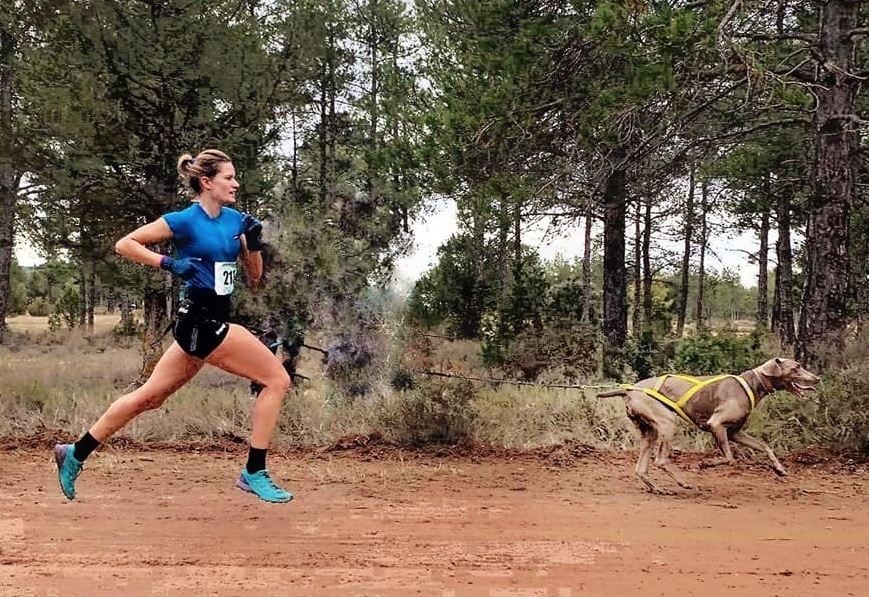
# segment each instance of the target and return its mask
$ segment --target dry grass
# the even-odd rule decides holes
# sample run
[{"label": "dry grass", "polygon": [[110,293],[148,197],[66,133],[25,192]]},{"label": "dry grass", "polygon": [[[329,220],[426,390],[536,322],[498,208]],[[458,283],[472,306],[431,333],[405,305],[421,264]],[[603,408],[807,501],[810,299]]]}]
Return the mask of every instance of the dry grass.
[{"label": "dry grass", "polygon": [[[28,315],[17,315],[19,316],[10,317],[6,320],[8,328],[13,332],[21,334],[32,334],[45,332],[49,330],[48,317],[40,317]],[[100,334],[111,331],[120,321],[120,313],[114,314],[95,314],[94,319],[94,334]]]},{"label": "dry grass", "polygon": [[[376,434],[398,443],[418,444],[436,441],[481,443],[498,447],[524,449],[575,441],[606,449],[632,448],[635,436],[620,399],[598,399],[591,391],[491,385],[416,377],[417,388],[401,392],[393,390],[383,379],[372,380],[372,391],[365,398],[351,398],[339,393],[320,373],[319,357],[307,356],[301,370],[314,378],[285,399],[276,440],[279,445],[330,445],[347,436]],[[13,334],[9,346],[0,346],[0,437],[24,437],[48,431],[59,439],[74,438],[87,428],[139,373],[140,357],[136,343],[118,344],[109,333],[87,335],[75,331],[51,334],[37,333]],[[752,418],[750,431],[772,443],[777,449],[788,450],[814,445],[828,445],[860,450],[867,442],[865,371],[869,363],[856,357],[862,363],[831,379],[811,402],[780,394],[767,400]],[[244,441],[248,434],[252,399],[246,381],[207,366],[195,379],[169,399],[162,409],[141,415],[118,435],[135,440],[169,442],[224,440]],[[432,346],[426,357],[434,359],[437,367],[474,375],[488,376],[468,342]],[[709,450],[708,434],[681,425],[676,445],[681,450]],[[558,382],[556,371],[547,373],[540,381]]]}]

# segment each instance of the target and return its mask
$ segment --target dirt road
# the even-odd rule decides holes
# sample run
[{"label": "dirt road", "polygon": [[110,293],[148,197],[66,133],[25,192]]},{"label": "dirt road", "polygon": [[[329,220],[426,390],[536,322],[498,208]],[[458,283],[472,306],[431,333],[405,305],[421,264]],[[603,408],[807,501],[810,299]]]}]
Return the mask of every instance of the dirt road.
[{"label": "dirt road", "polygon": [[79,481],[79,499],[68,504],[58,490],[47,450],[0,451],[0,595],[29,595],[330,595],[537,596],[696,595],[831,596],[866,595],[869,578],[869,490],[865,468],[789,462],[792,475],[781,482],[761,466],[743,463],[733,470],[696,470],[696,456],[679,457],[701,489],[667,498],[645,494],[632,476],[630,455],[552,453],[548,456],[436,458],[393,454],[383,461],[353,452],[279,456],[272,458],[273,475],[296,491],[296,500],[288,505],[263,504],[233,487],[244,453],[107,450],[93,458]]}]

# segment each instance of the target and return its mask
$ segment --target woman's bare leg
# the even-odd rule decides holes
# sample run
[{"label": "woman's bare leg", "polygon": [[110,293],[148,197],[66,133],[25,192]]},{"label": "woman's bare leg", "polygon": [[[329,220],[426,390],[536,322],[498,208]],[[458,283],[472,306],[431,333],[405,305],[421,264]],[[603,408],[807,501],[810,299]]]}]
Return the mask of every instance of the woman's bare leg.
[{"label": "woman's bare leg", "polygon": [[264,386],[257,398],[253,410],[250,446],[259,449],[268,449],[279,415],[284,396],[292,386],[291,379],[276,356],[246,328],[235,324],[230,324],[230,329],[227,336],[214,352],[206,358],[206,362],[227,371],[248,378]]},{"label": "woman's bare leg", "polygon": [[101,443],[105,441],[139,414],[147,410],[159,408],[166,399],[193,377],[202,368],[204,361],[186,354],[175,341],[174,342],[162,356],[146,383],[137,389],[115,400],[90,430],[90,434]]}]

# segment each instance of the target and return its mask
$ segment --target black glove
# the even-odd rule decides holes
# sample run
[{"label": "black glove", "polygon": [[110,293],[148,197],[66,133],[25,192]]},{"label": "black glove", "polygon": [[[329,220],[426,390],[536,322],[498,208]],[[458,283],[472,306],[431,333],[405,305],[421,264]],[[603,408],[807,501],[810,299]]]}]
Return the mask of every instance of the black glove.
[{"label": "black glove", "polygon": [[250,214],[244,213],[242,217],[242,232],[246,240],[247,249],[250,251],[262,251],[262,222],[257,219]]},{"label": "black glove", "polygon": [[184,280],[190,279],[195,273],[195,267],[194,262],[201,262],[201,258],[186,258],[174,259],[168,256],[163,256],[160,262],[160,268],[164,270],[168,271]]}]

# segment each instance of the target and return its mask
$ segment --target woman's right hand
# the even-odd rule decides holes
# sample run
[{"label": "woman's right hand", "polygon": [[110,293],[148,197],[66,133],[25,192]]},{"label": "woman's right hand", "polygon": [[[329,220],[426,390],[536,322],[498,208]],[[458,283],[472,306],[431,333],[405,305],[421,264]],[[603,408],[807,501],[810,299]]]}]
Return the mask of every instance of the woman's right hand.
[{"label": "woman's right hand", "polygon": [[164,270],[169,271],[173,274],[184,280],[190,279],[194,274],[196,270],[194,262],[201,262],[201,258],[184,258],[174,259],[168,256],[162,256],[160,263],[160,268]]}]

